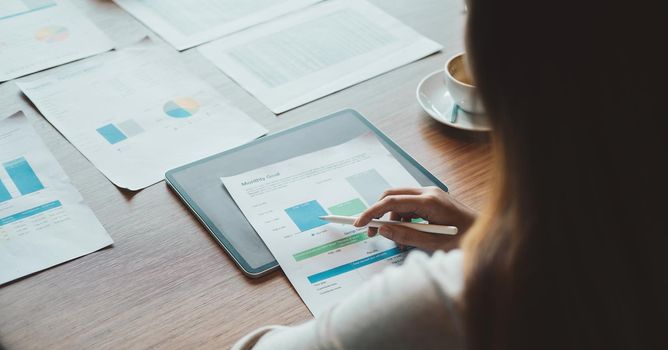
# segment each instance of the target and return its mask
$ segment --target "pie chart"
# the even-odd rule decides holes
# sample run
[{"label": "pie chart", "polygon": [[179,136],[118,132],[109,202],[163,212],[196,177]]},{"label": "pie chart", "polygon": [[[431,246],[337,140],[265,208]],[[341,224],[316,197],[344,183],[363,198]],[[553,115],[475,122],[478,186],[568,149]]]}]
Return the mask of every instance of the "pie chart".
[{"label": "pie chart", "polygon": [[181,97],[170,100],[166,103],[163,108],[164,112],[169,116],[173,118],[187,118],[192,116],[198,111],[200,106],[197,100],[189,97]]},{"label": "pie chart", "polygon": [[40,41],[47,43],[51,43],[60,42],[65,40],[69,37],[70,33],[66,27],[54,25],[50,25],[42,28],[37,31],[35,35],[35,38]]}]

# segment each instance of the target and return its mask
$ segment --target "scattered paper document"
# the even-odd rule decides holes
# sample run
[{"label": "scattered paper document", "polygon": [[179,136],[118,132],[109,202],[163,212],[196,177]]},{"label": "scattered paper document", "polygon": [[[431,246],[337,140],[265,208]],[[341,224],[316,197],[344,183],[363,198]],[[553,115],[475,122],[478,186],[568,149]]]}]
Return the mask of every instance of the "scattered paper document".
[{"label": "scattered paper document", "polygon": [[321,0],[180,0],[114,0],[117,4],[153,30],[178,50],[184,50],[223,36],[284,15],[321,1]]},{"label": "scattered paper document", "polygon": [[372,276],[388,266],[401,263],[406,255],[395,243],[379,235],[369,239],[365,229],[357,229],[353,226],[328,223],[319,219],[319,216],[330,215],[356,216],[378,200],[386,189],[393,187],[421,187],[408,172],[372,134],[366,134],[343,144],[221,179],[241,210],[275,257],[291,282],[312,313],[317,317],[333,303],[346,297]]},{"label": "scattered paper document", "polygon": [[0,285],[21,277],[96,251],[113,243],[111,239],[90,208],[85,205],[81,196],[71,183],[59,164],[36,133],[22,112],[0,120]]},{"label": "scattered paper document", "polygon": [[110,50],[113,46],[112,42],[88,19],[66,0],[1,0],[0,5],[0,83],[22,76]]},{"label": "scattered paper document", "polygon": [[206,82],[191,74],[181,61],[177,53],[161,45],[146,40],[134,46],[98,56],[66,66],[43,78],[17,84],[50,122],[108,178],[117,186],[133,190],[138,190],[163,180],[165,171],[245,143],[265,134],[266,130],[241,111],[225,103],[225,98]]},{"label": "scattered paper document", "polygon": [[424,37],[392,17],[364,1],[353,0],[327,2],[201,46],[199,50],[206,57],[275,113],[281,113],[376,76],[429,55],[442,49],[439,44]]}]

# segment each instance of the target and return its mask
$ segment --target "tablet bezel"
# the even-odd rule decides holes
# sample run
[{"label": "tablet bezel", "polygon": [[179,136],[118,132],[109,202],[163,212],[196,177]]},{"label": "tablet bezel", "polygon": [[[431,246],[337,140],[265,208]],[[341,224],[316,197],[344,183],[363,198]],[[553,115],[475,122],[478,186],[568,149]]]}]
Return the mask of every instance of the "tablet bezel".
[{"label": "tablet bezel", "polygon": [[372,132],[383,141],[385,146],[389,146],[402,157],[411,164],[429,180],[435,185],[448,192],[448,187],[439,180],[372,123],[357,111],[352,109],[345,109],[298,125],[257,139],[246,144],[237,147],[170,170],[165,175],[166,182],[188,207],[191,211],[218,243],[236,263],[244,274],[252,278],[260,277],[277,269],[279,266],[276,260],[256,268],[251,266],[225,236],[224,232],[218,228],[188,194],[180,183],[175,179],[175,174],[189,168],[230,154],[285,135],[327,120],[345,115],[353,116],[360,121]]}]

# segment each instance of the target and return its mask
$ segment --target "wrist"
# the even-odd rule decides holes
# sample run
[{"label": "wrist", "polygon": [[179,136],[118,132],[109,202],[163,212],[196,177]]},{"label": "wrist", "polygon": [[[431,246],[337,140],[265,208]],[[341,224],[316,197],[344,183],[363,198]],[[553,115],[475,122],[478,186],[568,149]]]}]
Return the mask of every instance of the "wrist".
[{"label": "wrist", "polygon": [[466,233],[473,225],[477,219],[478,215],[477,211],[463,204],[459,203],[458,202],[459,210],[458,210],[461,215],[458,226],[459,232],[462,234]]}]

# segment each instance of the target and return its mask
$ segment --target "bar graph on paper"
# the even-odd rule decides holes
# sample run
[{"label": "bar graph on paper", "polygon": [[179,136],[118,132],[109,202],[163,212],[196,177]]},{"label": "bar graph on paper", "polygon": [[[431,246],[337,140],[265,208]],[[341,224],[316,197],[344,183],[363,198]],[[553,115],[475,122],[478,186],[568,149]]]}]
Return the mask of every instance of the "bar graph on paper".
[{"label": "bar graph on paper", "polygon": [[[0,208],[11,213],[0,215],[0,240],[7,239],[49,226],[53,222],[66,220],[66,215],[61,201],[43,197],[38,193],[44,193],[45,185],[32,164],[25,156],[22,156],[0,162]],[[24,205],[15,206],[17,201],[23,201]],[[26,198],[33,195],[38,196],[31,199]],[[32,202],[29,206],[25,206],[27,202]],[[9,232],[14,232],[10,236]]]},{"label": "bar graph on paper", "polygon": [[[148,128],[155,127],[160,124],[153,121],[149,121],[145,120],[141,122],[135,119],[127,119],[117,122],[107,123],[98,127],[95,131],[110,145],[115,145],[130,139],[146,132],[145,126],[141,124],[148,124]],[[161,107],[165,117],[171,119],[181,119],[193,117],[199,111],[201,106],[199,101],[191,97],[179,97],[167,101]]]},{"label": "bar graph on paper", "polygon": [[363,212],[366,208],[379,200],[385,190],[391,187],[389,183],[374,169],[369,170],[346,178],[347,182],[362,198],[353,198],[347,201],[336,204],[325,209],[317,200],[313,200],[295,205],[295,206],[285,209],[286,213],[301,232],[307,231],[324,225],[328,222],[319,219],[318,216],[332,215],[355,216]]},{"label": "bar graph on paper", "polygon": [[421,186],[373,135],[368,133],[338,145],[231,176],[221,178],[222,182],[246,217],[271,251],[302,298],[316,317],[334,302],[346,297],[365,281],[389,267],[401,264],[407,254],[407,250],[398,247],[396,243],[380,235],[369,237],[367,229],[347,225],[325,222],[319,218],[326,215],[358,216],[379,201],[386,190],[393,187],[416,187]]},{"label": "bar graph on paper", "polygon": [[27,195],[45,189],[43,184],[27,160],[23,156],[15,159],[8,161],[2,163],[3,169],[8,176],[9,177],[4,179],[0,178],[0,202],[5,202],[17,196]]},{"label": "bar graph on paper", "polygon": [[118,123],[110,123],[100,127],[96,130],[100,136],[104,138],[109,144],[115,144],[125,140],[131,137],[137,136],[145,131],[134,119],[129,119]]},{"label": "bar graph on paper", "polygon": [[[366,208],[379,200],[386,189],[390,188],[390,184],[374,168],[366,171],[346,177],[344,181],[360,196],[330,206],[326,208],[317,200],[310,200],[285,209],[285,212],[301,233],[327,225],[325,221],[319,219],[320,216],[329,215],[356,216],[363,212]],[[309,283],[317,283],[355,270],[372,264],[382,260],[394,257],[403,253],[401,249],[394,247],[380,251],[372,250],[364,257],[308,276]],[[315,246],[293,254],[294,261],[298,262],[328,254],[334,254],[349,246],[366,243],[369,239],[367,232],[352,232],[344,237]],[[317,232],[311,232],[314,237]]]}]

